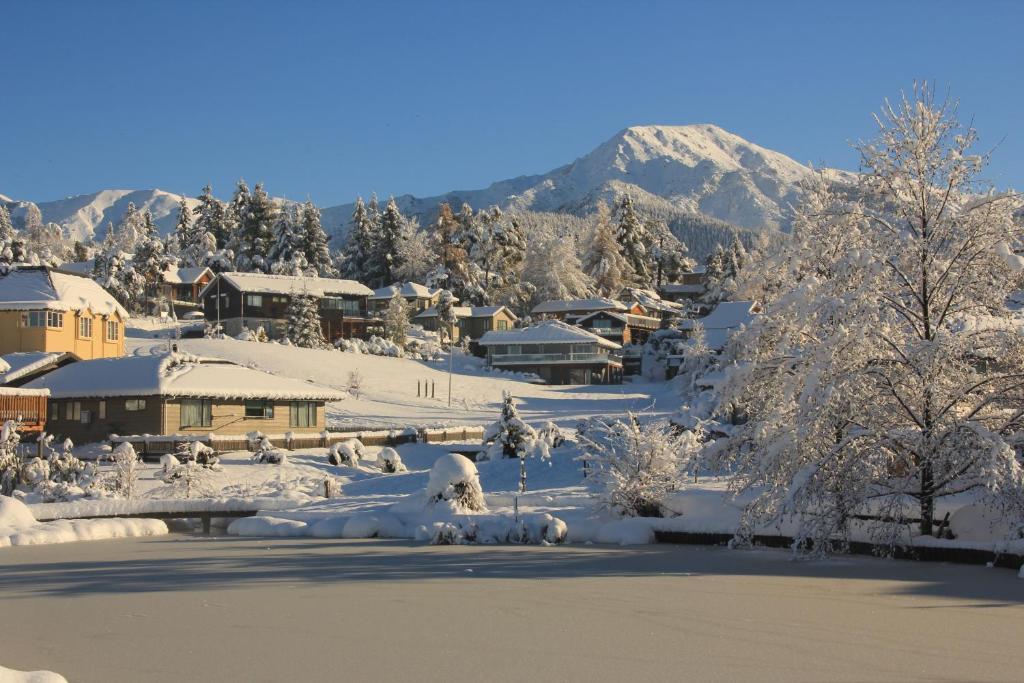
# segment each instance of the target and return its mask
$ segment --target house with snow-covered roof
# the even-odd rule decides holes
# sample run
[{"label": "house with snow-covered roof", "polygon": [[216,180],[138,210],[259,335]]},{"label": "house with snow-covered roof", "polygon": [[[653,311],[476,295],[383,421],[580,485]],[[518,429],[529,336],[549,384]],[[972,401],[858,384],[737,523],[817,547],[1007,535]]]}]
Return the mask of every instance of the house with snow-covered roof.
[{"label": "house with snow-covered roof", "polygon": [[72,353],[79,358],[87,359],[117,357],[124,354],[124,331],[128,313],[110,294],[88,276],[44,266],[12,266],[0,270],[0,354],[19,352]]},{"label": "house with snow-covered roof", "polygon": [[34,379],[65,365],[82,360],[74,354],[67,352],[16,352],[0,356],[0,385],[10,387],[18,387],[28,383]]},{"label": "house with snow-covered roof", "polygon": [[742,327],[749,326],[761,311],[761,306],[755,301],[732,301],[719,303],[709,314],[701,318],[683,320],[678,328],[685,334],[692,334],[698,322],[703,329],[706,342],[710,348],[719,351],[723,348],[731,335]]},{"label": "house with snow-covered roof", "polygon": [[480,347],[486,350],[487,363],[494,368],[535,374],[549,384],[596,384],[619,383],[622,378],[621,345],[585,330],[558,320],[547,320],[526,328],[488,332],[479,341]]},{"label": "house with snow-covered roof", "polygon": [[287,322],[287,310],[292,296],[311,296],[317,299],[323,334],[331,342],[344,338],[364,338],[382,322],[368,313],[367,300],[374,292],[359,282],[345,279],[235,272],[223,272],[216,275],[200,292],[205,317],[208,322],[219,322],[227,335],[236,336],[246,328],[254,331],[261,327],[272,340],[285,337]]},{"label": "house with snow-covered roof", "polygon": [[[592,298],[588,299],[562,300],[551,300],[542,302],[531,308],[531,313],[534,317],[542,319],[552,319],[573,321],[572,319],[596,312],[605,310],[623,312],[631,311],[629,307],[621,301],[607,298]],[[636,313],[643,313],[637,309]]]},{"label": "house with snow-covered roof", "polygon": [[211,269],[203,266],[193,267],[185,267],[171,266],[163,273],[163,280],[159,286],[159,296],[167,301],[173,308],[175,315],[179,317],[202,308],[200,293],[215,276]]},{"label": "house with snow-covered roof", "polygon": [[691,301],[704,295],[706,291],[707,277],[705,266],[697,266],[690,272],[682,273],[677,282],[662,284],[657,290],[662,299],[677,302]]},{"label": "house with snow-covered roof", "polygon": [[[456,341],[465,337],[475,342],[491,331],[500,331],[512,329],[518,320],[517,316],[505,306],[454,306],[454,314],[459,324],[450,332]],[[422,326],[425,330],[439,332],[440,328],[436,308],[432,306],[413,317],[413,322]]]},{"label": "house with snow-covered roof", "polygon": [[368,311],[373,315],[382,316],[387,309],[391,301],[396,294],[401,296],[408,304],[413,314],[421,312],[437,304],[440,295],[443,290],[439,288],[433,289],[421,284],[410,282],[406,282],[377,289],[368,297]]},{"label": "house with snow-covered roof", "polygon": [[223,360],[176,353],[155,354],[83,361],[66,365],[28,383],[24,388],[48,390],[50,395],[47,432],[81,443],[104,441],[111,435],[239,435],[258,430],[266,434],[317,433],[325,428],[324,403],[346,399],[346,393],[308,382],[273,375]]}]

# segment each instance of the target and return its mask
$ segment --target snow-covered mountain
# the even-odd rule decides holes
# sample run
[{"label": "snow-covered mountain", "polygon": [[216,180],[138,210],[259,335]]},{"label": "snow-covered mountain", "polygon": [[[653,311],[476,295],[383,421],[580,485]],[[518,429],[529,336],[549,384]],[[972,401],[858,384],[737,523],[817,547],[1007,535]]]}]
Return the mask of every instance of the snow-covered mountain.
[{"label": "snow-covered mountain", "polygon": [[[176,224],[181,196],[158,189],[146,190],[103,190],[95,193],[68,197],[64,199],[37,204],[45,223],[53,222],[63,226],[70,237],[77,239],[86,239],[94,235],[99,239],[103,238],[108,221],[116,224],[122,219],[129,203],[133,203],[140,211],[149,210],[162,234],[170,232]],[[12,218],[16,223],[23,219],[29,203],[0,196],[0,200],[9,205]],[[187,201],[191,208],[199,202],[190,197]]]},{"label": "snow-covered mountain", "polygon": [[[639,205],[674,209],[678,212],[703,215],[753,230],[789,228],[789,206],[798,198],[800,182],[811,173],[811,169],[782,154],[757,145],[710,123],[679,126],[634,126],[621,131],[587,155],[543,175],[525,176],[497,182],[482,190],[458,191],[423,199],[407,195],[395,198],[403,212],[429,217],[438,203],[446,201],[456,206],[465,201],[475,207],[497,205],[507,209],[578,213],[590,211],[599,200],[612,201],[628,192]],[[344,224],[352,209],[352,203],[325,209],[325,225]],[[835,172],[838,178],[848,174]]]}]

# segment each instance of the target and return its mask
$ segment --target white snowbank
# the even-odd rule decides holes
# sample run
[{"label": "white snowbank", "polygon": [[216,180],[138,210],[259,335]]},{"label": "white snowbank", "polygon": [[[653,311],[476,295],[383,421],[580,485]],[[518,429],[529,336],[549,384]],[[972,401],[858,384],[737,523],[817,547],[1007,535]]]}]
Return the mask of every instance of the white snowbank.
[{"label": "white snowbank", "polygon": [[638,545],[649,544],[655,542],[655,536],[650,519],[644,518],[624,518],[603,524],[597,531],[595,541],[601,543],[624,545]]},{"label": "white snowbank", "polygon": [[309,525],[302,521],[265,516],[254,516],[256,517],[240,518],[232,522],[227,528],[227,534],[242,536],[283,537],[299,537],[309,535]]},{"label": "white snowbank", "polygon": [[11,669],[0,666],[0,683],[68,683],[66,678],[58,674],[48,671],[38,671],[24,672]]},{"label": "white snowbank", "polygon": [[51,522],[37,522],[28,507],[20,501],[9,497],[0,497],[0,547],[54,544],[90,540],[99,540],[129,537],[163,535],[169,533],[166,525],[162,520],[144,519],[99,519],[59,520]]},{"label": "white snowbank", "polygon": [[981,503],[974,503],[960,508],[951,515],[949,523],[952,531],[957,540],[994,542],[1003,541],[1011,537],[1014,530],[1001,513]]}]

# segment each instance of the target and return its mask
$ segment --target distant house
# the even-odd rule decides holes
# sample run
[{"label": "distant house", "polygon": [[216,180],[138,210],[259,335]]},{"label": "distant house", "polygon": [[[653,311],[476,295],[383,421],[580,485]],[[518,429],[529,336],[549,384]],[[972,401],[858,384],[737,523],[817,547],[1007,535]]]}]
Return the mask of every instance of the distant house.
[{"label": "distant house", "polygon": [[82,359],[118,357],[124,354],[124,332],[128,313],[110,294],[87,276],[42,266],[19,266],[0,271],[0,355],[17,352],[69,352]]},{"label": "distant house", "polygon": [[411,282],[407,282],[374,290],[368,298],[368,313],[379,317],[383,315],[396,293],[400,294],[410,307],[410,311],[414,314],[421,312],[437,304],[440,295],[443,290],[439,289],[431,289],[423,285]]},{"label": "distant house", "polygon": [[196,435],[217,434],[238,435],[257,430],[267,434],[300,433],[317,433],[325,428],[324,402],[343,400],[348,394],[294,379],[280,377],[221,360],[171,353],[86,361],[67,365],[29,383],[26,388],[49,390],[50,396],[47,431],[82,444],[105,440],[111,435]]},{"label": "distant house", "polygon": [[215,276],[211,269],[207,267],[199,267],[179,268],[175,266],[164,272],[164,279],[159,288],[159,293],[161,297],[166,299],[173,307],[175,315],[179,317],[187,313],[200,310],[202,306],[201,291]]},{"label": "distant house", "polygon": [[660,318],[612,311],[600,311],[577,319],[573,322],[578,327],[621,345],[640,344],[646,342],[651,333],[660,328],[661,322]]},{"label": "distant house", "polygon": [[553,300],[542,302],[533,307],[531,314],[540,319],[570,320],[600,311],[629,312],[630,308],[620,301],[606,298],[592,298],[590,299],[564,300]]},{"label": "distant house", "polygon": [[68,352],[17,352],[0,356],[0,385],[8,387],[20,387],[34,379],[65,365],[80,360],[76,355]]},{"label": "distant house", "polygon": [[[682,317],[686,312],[686,306],[676,302],[663,299],[655,290],[631,287],[623,290],[619,297],[622,302],[632,302],[627,307],[635,314],[639,314],[657,318],[661,320]],[[635,310],[638,305],[644,310],[640,312]]]},{"label": "distant house", "polygon": [[705,340],[709,347],[717,351],[723,348],[731,335],[743,326],[749,326],[761,311],[760,305],[752,301],[731,301],[719,303],[708,315],[702,318],[683,320],[679,327],[685,334],[691,335],[698,322],[703,329]]},{"label": "distant house", "polygon": [[[455,306],[454,311],[458,324],[453,331],[455,340],[465,337],[475,341],[481,339],[487,332],[494,331],[508,330],[513,328],[518,317],[505,306],[465,307]],[[432,306],[414,317],[413,322],[423,326],[424,330],[435,331],[440,331],[436,309]]]},{"label": "distant house", "polygon": [[324,336],[332,342],[340,338],[367,337],[370,329],[382,323],[367,312],[367,299],[373,292],[368,287],[351,280],[301,276],[269,275],[257,273],[225,272],[217,275],[200,292],[205,318],[210,322],[219,321],[227,335],[236,336],[245,328],[252,330],[262,328],[271,339],[285,337],[287,322],[287,308],[293,295],[310,295],[317,298]]},{"label": "distant house", "polygon": [[703,296],[706,292],[707,275],[705,266],[698,266],[690,272],[682,274],[678,282],[664,284],[657,290],[662,299],[675,302],[680,302],[693,300]]},{"label": "distant house", "polygon": [[612,353],[620,350],[621,346],[600,336],[558,320],[549,320],[530,327],[512,330],[487,332],[479,341],[479,345],[486,350],[488,364],[495,368],[534,373],[550,384],[596,384],[619,383],[622,378],[622,360]]}]

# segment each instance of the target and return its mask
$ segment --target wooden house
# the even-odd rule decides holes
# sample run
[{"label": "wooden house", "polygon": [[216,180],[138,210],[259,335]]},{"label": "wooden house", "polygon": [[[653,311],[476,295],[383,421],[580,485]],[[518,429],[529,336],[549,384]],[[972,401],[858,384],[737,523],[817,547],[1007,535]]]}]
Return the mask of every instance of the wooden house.
[{"label": "wooden house", "polygon": [[535,374],[549,384],[601,384],[620,383],[622,379],[622,363],[618,353],[622,346],[600,336],[558,320],[548,320],[527,328],[488,332],[478,342],[486,351],[487,362],[491,367]]}]

